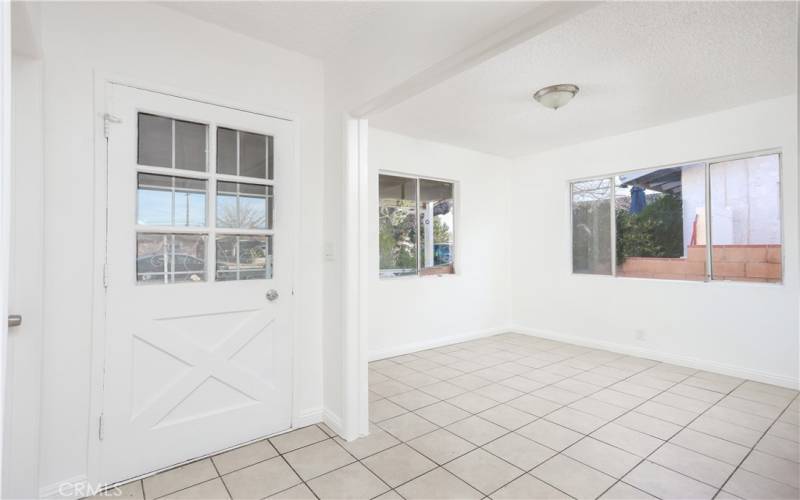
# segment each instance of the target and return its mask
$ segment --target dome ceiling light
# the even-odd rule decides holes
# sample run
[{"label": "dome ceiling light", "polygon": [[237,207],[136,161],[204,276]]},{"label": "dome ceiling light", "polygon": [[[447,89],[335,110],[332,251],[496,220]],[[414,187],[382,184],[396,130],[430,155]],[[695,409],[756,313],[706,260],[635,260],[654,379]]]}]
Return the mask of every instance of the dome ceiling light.
[{"label": "dome ceiling light", "polygon": [[535,92],[533,96],[535,100],[544,106],[555,110],[568,104],[573,97],[578,93],[579,87],[573,84],[558,84],[542,88]]}]

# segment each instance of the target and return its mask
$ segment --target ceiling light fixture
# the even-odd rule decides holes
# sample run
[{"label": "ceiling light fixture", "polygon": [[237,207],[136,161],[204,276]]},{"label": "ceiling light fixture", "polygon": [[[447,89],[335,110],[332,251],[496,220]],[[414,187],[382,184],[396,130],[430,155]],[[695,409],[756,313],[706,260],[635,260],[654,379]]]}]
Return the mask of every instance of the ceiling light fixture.
[{"label": "ceiling light fixture", "polygon": [[542,88],[535,92],[533,96],[535,100],[544,106],[555,110],[566,105],[579,91],[579,87],[573,84],[558,84]]}]

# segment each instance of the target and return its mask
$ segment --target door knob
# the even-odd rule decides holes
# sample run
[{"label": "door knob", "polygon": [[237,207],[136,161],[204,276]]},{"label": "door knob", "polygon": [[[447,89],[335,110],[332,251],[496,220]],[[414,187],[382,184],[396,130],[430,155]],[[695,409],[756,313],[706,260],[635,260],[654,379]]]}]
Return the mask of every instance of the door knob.
[{"label": "door knob", "polygon": [[279,293],[274,289],[270,289],[266,294],[266,298],[270,301],[274,301],[279,298]]},{"label": "door knob", "polygon": [[22,322],[22,316],[20,315],[13,314],[8,316],[8,327],[13,327],[20,326]]}]

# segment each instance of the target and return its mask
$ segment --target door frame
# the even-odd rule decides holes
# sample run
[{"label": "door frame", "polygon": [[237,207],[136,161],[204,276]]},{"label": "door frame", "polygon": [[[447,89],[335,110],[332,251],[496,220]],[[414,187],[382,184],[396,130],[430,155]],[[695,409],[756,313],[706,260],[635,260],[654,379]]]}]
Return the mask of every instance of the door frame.
[{"label": "door frame", "polygon": [[[106,317],[107,305],[104,280],[107,243],[107,189],[108,161],[106,135],[106,127],[114,127],[113,123],[106,123],[106,113],[110,106],[111,89],[116,85],[152,92],[292,122],[294,126],[291,133],[293,153],[288,186],[290,206],[281,209],[292,211],[289,218],[292,229],[290,251],[296,256],[300,247],[300,239],[302,196],[300,188],[301,172],[299,131],[301,126],[296,114],[285,110],[256,108],[247,104],[148,81],[126,75],[94,70],[94,79],[92,119],[93,127],[93,171],[94,183],[93,192],[92,293],[90,398],[88,427],[89,439],[87,450],[86,484],[97,489],[102,456],[102,445],[99,438],[101,430],[100,418],[103,411],[104,375],[107,322]],[[299,267],[297,259],[293,259],[289,282],[292,290],[289,307],[290,337],[292,371],[291,390],[291,429],[307,422],[308,416],[299,414],[296,402],[299,362],[295,348],[299,312],[296,303],[300,292],[296,287],[300,281],[297,275]],[[143,475],[147,476],[160,472],[156,470]],[[243,443],[233,443],[232,448]],[[191,461],[204,457],[193,457]]]},{"label": "door frame", "polygon": [[11,155],[12,99],[11,66],[12,62],[11,31],[11,5],[4,3],[0,8],[0,152],[0,348],[0,491],[2,491],[4,453],[6,444],[5,439],[6,421],[5,416],[6,408],[7,380],[6,376],[7,356],[8,324],[7,320],[9,300],[9,278],[11,243],[11,183]]}]

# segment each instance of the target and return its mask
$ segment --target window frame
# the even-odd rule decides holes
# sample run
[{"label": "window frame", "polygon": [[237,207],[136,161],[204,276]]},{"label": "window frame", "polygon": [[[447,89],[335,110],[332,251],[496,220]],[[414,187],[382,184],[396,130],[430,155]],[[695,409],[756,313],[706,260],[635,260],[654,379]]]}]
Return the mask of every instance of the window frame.
[{"label": "window frame", "polygon": [[[214,120],[199,120],[193,117],[185,117],[178,114],[137,106],[135,110],[137,121],[135,143],[136,156],[134,162],[135,182],[133,186],[135,192],[134,234],[144,233],[205,236],[205,279],[198,282],[164,282],[158,284],[171,285],[206,283],[237,283],[250,280],[218,280],[216,276],[217,272],[217,262],[216,241],[219,236],[265,236],[272,239],[271,243],[274,253],[276,199],[275,194],[276,178],[273,169],[273,179],[269,179],[269,164],[275,164],[274,135],[262,131],[258,132],[234,126]],[[138,174],[159,175],[207,181],[205,215],[207,223],[203,226],[148,225],[139,224]],[[217,182],[260,185],[272,187],[272,213],[273,227],[265,229],[217,227]],[[217,132],[219,128],[229,129],[237,132],[237,173],[239,168],[239,136],[241,132],[267,136],[267,161],[264,179],[228,174],[219,173],[217,152],[218,136]],[[141,114],[155,116],[172,120],[172,167],[163,167],[143,164],[139,164],[139,118]],[[188,170],[175,167],[175,121],[182,121],[204,125],[206,130],[205,170]],[[275,279],[274,258],[273,254],[272,268],[268,276],[260,279],[268,282]],[[149,286],[156,283],[145,283],[134,276],[137,286]]]},{"label": "window frame", "polygon": [[[568,218],[569,222],[567,244],[569,274],[573,276],[603,279],[620,279],[680,283],[716,283],[720,286],[785,286],[785,276],[784,180],[782,148],[769,148],[734,154],[679,162],[649,167],[641,167],[615,171],[611,173],[570,178],[566,180]],[[617,276],[616,251],[616,200],[614,184],[615,177],[629,173],[645,170],[655,170],[687,166],[690,165],[703,165],[705,183],[704,190],[705,194],[704,201],[706,209],[705,226],[707,240],[706,249],[706,271],[704,280],[668,279],[622,276]],[[711,178],[711,165],[719,163],[772,155],[776,155],[778,159],[778,174],[779,178],[778,205],[781,263],[779,282],[759,282],[738,280],[722,280],[713,278],[713,258],[712,211],[709,205],[712,193]],[[610,178],[612,186],[610,197],[611,259],[611,274],[575,273],[573,265],[573,209],[572,205],[573,183]]]},{"label": "window frame", "polygon": [[[433,277],[437,278],[459,276],[459,257],[460,253],[458,241],[460,212],[460,184],[458,180],[427,175],[412,174],[391,170],[379,170],[376,175],[375,180],[377,200],[377,206],[380,207],[380,179],[382,175],[416,180],[416,196],[415,201],[417,237],[415,246],[417,257],[417,264],[416,271],[412,274],[393,276],[381,275],[380,258],[377,259],[377,273],[380,280],[412,279]],[[420,217],[420,180],[425,180],[448,183],[453,186],[453,204],[455,212],[453,219],[453,245],[456,250],[453,256],[452,263],[453,271],[449,273],[432,273],[422,274],[423,267],[420,260],[421,253],[420,244],[420,236],[421,226],[419,221]],[[376,232],[379,237],[380,230],[379,223]]]}]

